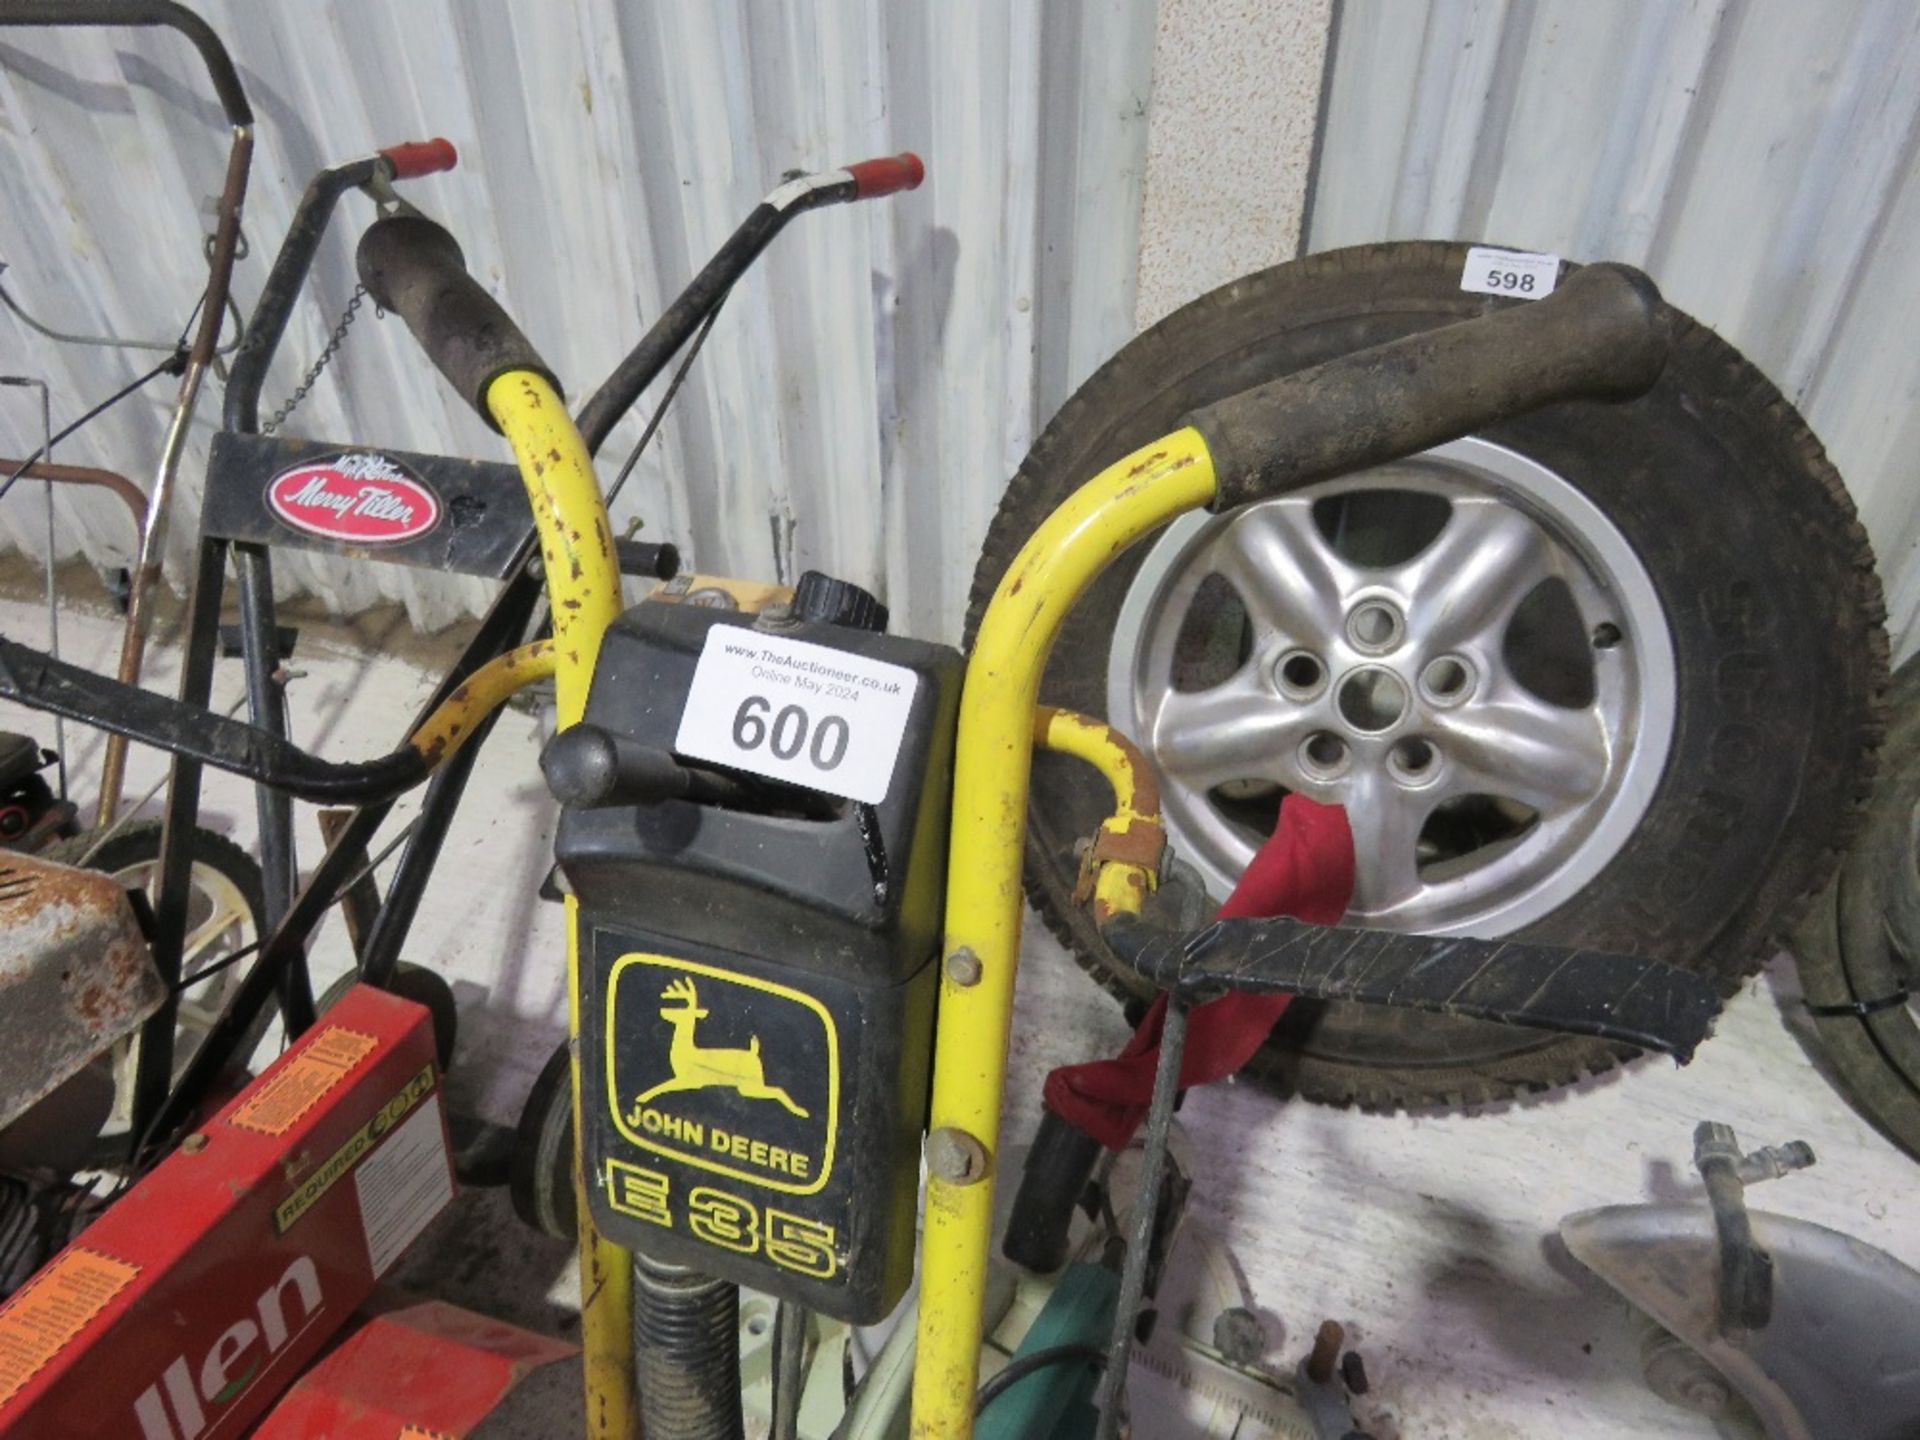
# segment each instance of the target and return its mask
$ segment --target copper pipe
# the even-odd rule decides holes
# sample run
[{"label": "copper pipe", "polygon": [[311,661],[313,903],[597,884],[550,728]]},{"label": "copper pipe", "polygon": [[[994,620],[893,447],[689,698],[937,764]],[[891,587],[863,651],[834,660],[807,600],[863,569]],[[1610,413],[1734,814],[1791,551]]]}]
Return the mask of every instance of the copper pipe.
[{"label": "copper pipe", "polygon": [[0,470],[11,474],[17,472],[25,479],[95,486],[109,490],[121,500],[132,514],[136,539],[144,532],[147,509],[146,497],[139,487],[124,476],[106,469],[62,464],[38,463],[29,464],[13,459],[0,458]]},{"label": "copper pipe", "polygon": [[[137,562],[133,569],[126,633],[118,678],[126,684],[138,684],[152,613],[151,592],[160,579],[172,489],[206,370],[214,357],[226,311],[230,281],[236,258],[242,212],[253,144],[250,126],[234,126],[225,184],[220,199],[208,281],[197,330],[182,379],[145,516]],[[111,825],[119,806],[124,776],[127,742],[124,736],[110,735],[105,750],[96,830]]]}]

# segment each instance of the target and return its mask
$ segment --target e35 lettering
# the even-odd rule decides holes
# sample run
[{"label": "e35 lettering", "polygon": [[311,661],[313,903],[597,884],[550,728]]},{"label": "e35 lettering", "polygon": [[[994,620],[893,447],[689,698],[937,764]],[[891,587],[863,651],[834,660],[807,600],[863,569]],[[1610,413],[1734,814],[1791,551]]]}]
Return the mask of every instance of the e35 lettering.
[{"label": "e35 lettering", "polygon": [[835,1228],[770,1206],[758,1207],[746,1200],[706,1184],[688,1190],[682,1214],[676,1218],[670,1179],[664,1174],[615,1159],[605,1161],[609,1204],[617,1211],[668,1228],[681,1228],[706,1243],[739,1253],[760,1255],[776,1266],[817,1279],[832,1279],[839,1271]]}]

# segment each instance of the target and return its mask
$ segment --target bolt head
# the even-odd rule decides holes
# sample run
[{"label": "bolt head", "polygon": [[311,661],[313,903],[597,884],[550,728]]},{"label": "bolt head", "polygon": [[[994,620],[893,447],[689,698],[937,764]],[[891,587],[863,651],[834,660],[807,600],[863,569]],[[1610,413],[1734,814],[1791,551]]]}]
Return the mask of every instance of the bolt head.
[{"label": "bolt head", "polygon": [[988,1167],[988,1156],[985,1148],[979,1140],[959,1128],[950,1126],[934,1129],[926,1138],[925,1153],[929,1171],[934,1178],[951,1184],[964,1185],[976,1183],[985,1178]]},{"label": "bolt head", "polygon": [[976,953],[966,947],[961,947],[948,956],[945,967],[946,976],[952,984],[962,987],[970,987],[978,984],[982,977],[983,967]]}]

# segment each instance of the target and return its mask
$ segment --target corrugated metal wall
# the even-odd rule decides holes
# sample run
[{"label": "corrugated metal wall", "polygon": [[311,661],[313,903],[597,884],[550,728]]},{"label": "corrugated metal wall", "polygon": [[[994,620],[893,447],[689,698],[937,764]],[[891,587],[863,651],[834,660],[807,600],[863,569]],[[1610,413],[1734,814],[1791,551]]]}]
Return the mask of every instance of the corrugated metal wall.
[{"label": "corrugated metal wall", "polygon": [[1920,291],[1920,13],[1911,0],[1607,0],[1345,0],[1309,241],[1314,250],[1384,238],[1471,237],[1588,260],[1623,259],[1647,268],[1672,300],[1734,341],[1800,406],[1850,484],[1881,557],[1897,650],[1920,641],[1920,513],[1914,483],[1920,440],[1920,348],[1912,338]]},{"label": "corrugated metal wall", "polygon": [[[252,302],[301,187],[317,168],[403,138],[444,133],[461,147],[461,168],[408,192],[458,234],[475,269],[583,395],[780,174],[913,147],[929,160],[930,182],[915,196],[803,218],[732,299],[616,519],[643,514],[647,536],[675,538],[705,570],[789,577],[813,565],[884,589],[908,631],[954,637],[980,534],[1034,430],[1087,372],[1131,334],[1153,7],[1085,1],[922,6],[910,0],[831,0],[818,4],[344,0],[297,6],[202,0],[248,83],[260,124],[238,296]],[[35,316],[70,330],[170,337],[185,320],[204,277],[199,244],[225,155],[220,118],[186,43],[158,31],[0,31],[0,253],[7,287]],[[398,323],[363,319],[289,430],[321,437],[496,456],[501,446],[435,379]],[[430,628],[484,602],[487,586],[287,557],[282,574],[348,612],[390,596]],[[56,423],[135,375],[139,357],[51,344],[0,313],[0,371],[43,376],[54,388]],[[352,293],[351,244],[370,207],[349,196],[266,392],[271,407],[293,387]],[[55,457],[123,469],[145,484],[157,455],[169,388],[157,384]],[[107,501],[63,499],[59,548],[124,564],[128,524]],[[0,453],[24,454],[38,439],[37,402],[26,392],[0,391]],[[217,388],[204,404],[174,546],[175,575],[189,538]],[[38,498],[23,487],[0,508],[4,539],[39,551]],[[606,451],[621,457],[640,429],[629,421]]]}]

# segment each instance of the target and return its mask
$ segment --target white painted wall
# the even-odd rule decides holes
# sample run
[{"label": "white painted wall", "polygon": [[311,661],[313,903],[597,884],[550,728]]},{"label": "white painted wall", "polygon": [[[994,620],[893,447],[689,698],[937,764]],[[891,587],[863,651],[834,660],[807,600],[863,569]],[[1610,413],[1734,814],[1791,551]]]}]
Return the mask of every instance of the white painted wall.
[{"label": "white painted wall", "polygon": [[[251,305],[300,189],[317,168],[400,139],[444,133],[461,147],[461,168],[408,191],[460,237],[473,268],[519,319],[575,394],[586,393],[780,174],[913,147],[928,159],[928,185],[896,201],[805,217],[737,291],[616,519],[639,515],[709,571],[788,577],[815,565],[883,590],[909,632],[954,638],[980,534],[1038,423],[1130,332],[1153,8],[1095,0],[924,6],[909,0],[623,4],[610,0],[337,0],[296,6],[201,0],[237,61],[261,120],[238,296]],[[172,336],[199,294],[203,200],[217,190],[226,147],[218,115],[186,43],[160,31],[0,31],[0,255],[10,293],[60,328]],[[291,428],[308,435],[486,456],[504,451],[429,370],[400,326],[363,319]],[[428,629],[482,604],[486,585],[288,555],[280,573],[347,614],[395,597]],[[0,370],[46,377],[58,417],[74,415],[136,372],[121,354],[53,345],[0,313]],[[352,290],[351,244],[370,209],[349,196],[266,392],[271,409],[318,352]],[[163,385],[109,418],[56,457],[148,477],[158,453],[167,392]],[[108,502],[89,496],[62,499],[58,550],[124,564],[128,525]],[[23,392],[0,392],[0,453],[25,453],[38,439],[38,411]],[[216,385],[190,448],[172,574],[189,546]],[[43,549],[37,498],[19,492],[0,508],[0,541]],[[638,422],[617,431],[607,454],[624,456]]]},{"label": "white painted wall", "polygon": [[1346,0],[1339,30],[1311,233],[1313,250],[1397,237],[1474,238],[1588,260],[1621,259],[1647,268],[1673,302],[1724,334],[1780,386],[1823,440],[1856,499],[1879,556],[1897,652],[1920,642],[1920,508],[1915,505],[1913,453],[1920,447],[1920,359],[1908,319],[1920,305],[1920,8],[1901,0],[1608,0]]}]

